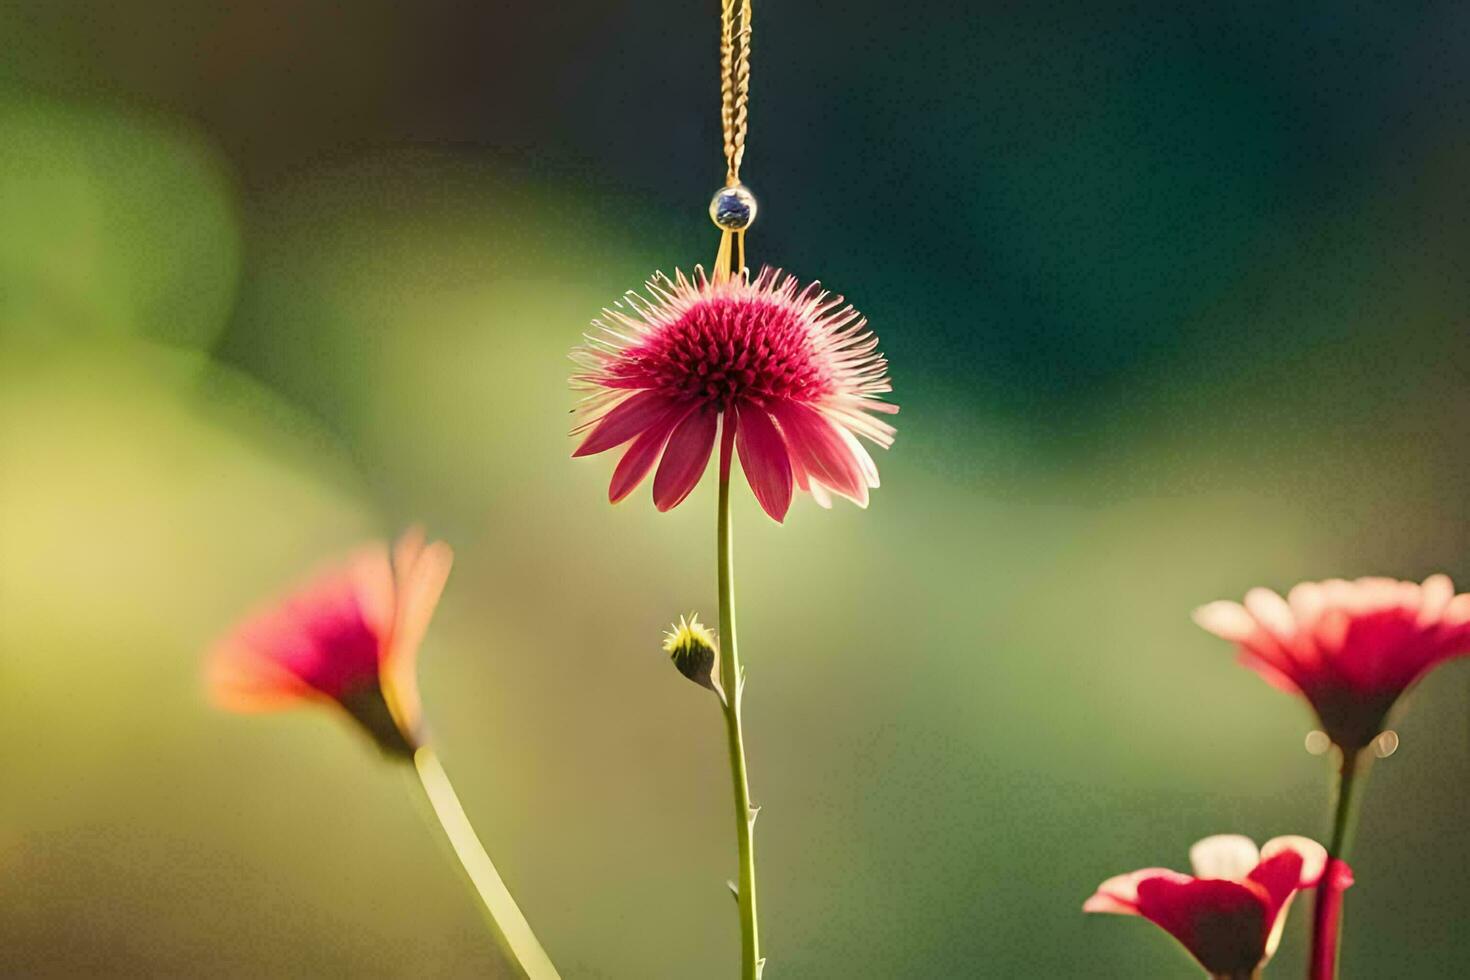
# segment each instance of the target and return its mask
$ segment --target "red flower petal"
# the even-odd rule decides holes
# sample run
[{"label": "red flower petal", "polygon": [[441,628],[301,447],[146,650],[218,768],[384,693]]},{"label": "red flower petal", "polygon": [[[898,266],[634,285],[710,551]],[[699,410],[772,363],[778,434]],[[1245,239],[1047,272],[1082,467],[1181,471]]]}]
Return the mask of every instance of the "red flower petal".
[{"label": "red flower petal", "polygon": [[866,483],[861,468],[831,422],[819,412],[805,405],[788,402],[774,405],[774,412],[793,456],[798,457],[808,477],[816,480],[835,492],[865,506],[868,498]]},{"label": "red flower petal", "polygon": [[713,448],[717,427],[718,415],[706,407],[689,414],[673,431],[654,479],[653,494],[655,505],[659,511],[667,511],[682,502],[696,486],[706,467]]},{"label": "red flower petal", "polygon": [[1138,882],[1138,913],[1170,933],[1212,974],[1249,974],[1265,959],[1268,934],[1274,920],[1269,897],[1261,886],[1218,879],[1192,879],[1186,882],[1160,877]]},{"label": "red flower petal", "polygon": [[602,452],[622,444],[634,438],[660,419],[673,405],[672,400],[663,393],[652,390],[640,391],[620,402],[600,418],[586,439],[573,453],[574,458]]},{"label": "red flower petal", "polygon": [[1275,908],[1283,907],[1296,891],[1315,886],[1322,875],[1327,859],[1325,849],[1317,842],[1301,837],[1280,837],[1270,841],[1261,849],[1261,862],[1248,874],[1248,879],[1262,885],[1270,895]]},{"label": "red flower petal", "polygon": [[610,502],[616,503],[632,492],[642,481],[658,459],[675,427],[694,409],[681,406],[670,410],[637,437],[624,454],[614,471],[609,489]]},{"label": "red flower petal", "polygon": [[757,499],[766,513],[778,522],[782,522],[789,508],[793,491],[793,475],[789,451],[779,431],[763,409],[749,404],[737,408],[736,444],[742,468]]},{"label": "red flower petal", "polygon": [[1148,868],[1113,877],[1104,881],[1095,892],[1083,905],[1083,911],[1130,915],[1139,915],[1137,890],[1140,882],[1147,879],[1160,877],[1181,882],[1190,880],[1189,876],[1164,868]]}]

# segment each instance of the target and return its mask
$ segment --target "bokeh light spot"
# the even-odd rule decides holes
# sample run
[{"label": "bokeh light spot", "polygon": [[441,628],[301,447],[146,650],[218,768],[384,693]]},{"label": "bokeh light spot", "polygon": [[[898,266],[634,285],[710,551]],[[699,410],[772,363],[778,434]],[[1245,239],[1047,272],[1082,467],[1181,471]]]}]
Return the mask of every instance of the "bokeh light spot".
[{"label": "bokeh light spot", "polygon": [[1325,732],[1318,730],[1313,730],[1306,735],[1304,743],[1307,752],[1313,755],[1318,756],[1325,754],[1331,746],[1331,741]]}]

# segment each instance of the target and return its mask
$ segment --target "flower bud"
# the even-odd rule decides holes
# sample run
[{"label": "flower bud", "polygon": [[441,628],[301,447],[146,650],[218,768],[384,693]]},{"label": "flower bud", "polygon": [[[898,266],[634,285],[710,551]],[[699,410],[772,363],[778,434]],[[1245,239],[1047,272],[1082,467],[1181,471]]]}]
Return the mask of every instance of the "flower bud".
[{"label": "flower bud", "polygon": [[666,633],[663,648],[670,657],[675,667],[688,679],[712,691],[718,692],[719,653],[716,639],[713,633],[698,620],[697,615],[691,614],[687,618],[682,616],[672,630]]}]

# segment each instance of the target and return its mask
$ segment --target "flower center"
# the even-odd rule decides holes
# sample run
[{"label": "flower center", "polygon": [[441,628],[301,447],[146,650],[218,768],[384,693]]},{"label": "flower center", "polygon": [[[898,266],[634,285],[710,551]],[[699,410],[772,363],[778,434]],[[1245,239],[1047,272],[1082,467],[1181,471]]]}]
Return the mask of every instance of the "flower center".
[{"label": "flower center", "polygon": [[814,400],[832,391],[831,376],[820,353],[813,348],[811,330],[803,317],[791,305],[760,297],[718,296],[702,299],[671,324],[628,353],[642,374],[651,375],[652,385],[681,400],[698,400],[723,406],[746,400],[764,403],[769,400]]}]

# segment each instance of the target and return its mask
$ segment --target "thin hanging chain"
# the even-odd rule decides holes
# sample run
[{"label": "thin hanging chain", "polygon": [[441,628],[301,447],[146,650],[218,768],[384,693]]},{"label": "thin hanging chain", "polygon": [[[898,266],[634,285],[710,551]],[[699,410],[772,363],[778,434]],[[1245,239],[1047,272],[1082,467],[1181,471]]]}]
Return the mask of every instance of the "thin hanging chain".
[{"label": "thin hanging chain", "polygon": [[[744,153],[747,130],[750,73],[749,54],[751,31],[751,0],[722,0],[720,61],[721,65],[721,116],[725,157],[727,164],[726,188],[740,186],[739,172]],[[731,277],[745,274],[745,227],[754,216],[753,201],[746,223],[737,228],[715,221],[721,228],[721,240],[712,273],[715,284],[727,282]]]},{"label": "thin hanging chain", "polygon": [[723,0],[721,20],[721,114],[727,172],[727,187],[739,184],[739,172],[744,152],[747,129],[750,72],[751,0]]}]

